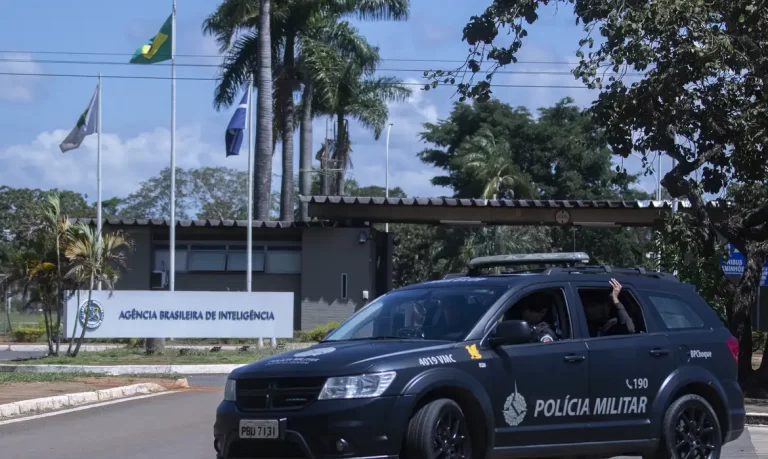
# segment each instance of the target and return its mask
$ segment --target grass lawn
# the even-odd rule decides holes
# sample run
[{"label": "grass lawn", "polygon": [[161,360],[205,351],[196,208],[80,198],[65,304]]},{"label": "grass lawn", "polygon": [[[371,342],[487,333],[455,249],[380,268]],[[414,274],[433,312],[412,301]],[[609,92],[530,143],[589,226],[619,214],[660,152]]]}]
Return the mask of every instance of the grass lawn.
[{"label": "grass lawn", "polygon": [[186,349],[166,349],[165,355],[146,355],[142,349],[124,349],[120,348],[97,352],[81,352],[76,358],[62,356],[7,362],[11,364],[31,364],[35,365],[46,364],[95,365],[113,365],[194,364],[239,364],[250,363],[265,357],[284,352],[284,349],[260,348],[253,347],[246,351],[230,351],[222,350],[218,352],[212,352],[208,350]]},{"label": "grass lawn", "polygon": [[[92,373],[28,373],[6,372],[0,372],[0,385],[5,385],[19,383],[54,383],[78,381],[87,378],[115,379],[118,377]],[[152,375],[130,375],[130,381],[139,380],[143,378],[176,380],[180,375],[172,375],[154,374]]]}]

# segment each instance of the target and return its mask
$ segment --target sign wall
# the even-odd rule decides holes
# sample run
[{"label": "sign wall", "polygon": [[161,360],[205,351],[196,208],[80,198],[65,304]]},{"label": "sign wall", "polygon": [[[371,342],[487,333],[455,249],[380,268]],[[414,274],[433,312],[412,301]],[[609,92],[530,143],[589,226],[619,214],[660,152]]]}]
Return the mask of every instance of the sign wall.
[{"label": "sign wall", "polygon": [[66,334],[71,334],[75,319],[78,321],[78,337],[84,323],[87,338],[257,338],[289,338],[293,336],[294,292],[203,292],[181,291],[123,291],[117,290],[109,297],[109,291],[93,291],[91,304],[88,308],[88,291],[81,291],[79,304],[76,294],[68,301],[65,313]]}]

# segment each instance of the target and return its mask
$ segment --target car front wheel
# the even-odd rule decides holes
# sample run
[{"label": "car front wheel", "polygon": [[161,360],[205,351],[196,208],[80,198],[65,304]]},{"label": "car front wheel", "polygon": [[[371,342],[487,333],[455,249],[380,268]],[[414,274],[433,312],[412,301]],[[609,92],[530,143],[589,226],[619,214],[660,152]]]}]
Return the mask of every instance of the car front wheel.
[{"label": "car front wheel", "polygon": [[655,458],[690,459],[718,459],[721,453],[722,445],[722,433],[718,418],[711,405],[703,398],[697,395],[691,394],[681,397],[673,402],[666,412],[663,422],[662,431],[662,442]]},{"label": "car front wheel", "polygon": [[457,403],[449,399],[438,399],[423,406],[410,420],[406,440],[405,450],[407,459],[423,458],[428,459],[472,459],[471,441],[465,417],[461,409]]}]

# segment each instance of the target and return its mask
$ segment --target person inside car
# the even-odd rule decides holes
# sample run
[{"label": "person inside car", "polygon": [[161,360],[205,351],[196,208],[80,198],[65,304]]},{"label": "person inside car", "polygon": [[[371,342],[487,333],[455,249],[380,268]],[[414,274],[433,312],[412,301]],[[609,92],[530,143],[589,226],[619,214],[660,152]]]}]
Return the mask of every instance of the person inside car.
[{"label": "person inside car", "polygon": [[585,312],[587,317],[590,335],[591,337],[612,336],[626,334],[635,334],[635,329],[634,322],[622,304],[619,300],[619,295],[622,288],[621,284],[615,279],[611,279],[610,282],[612,289],[608,299],[603,299],[599,297],[593,297],[586,299],[585,306]]},{"label": "person inside car", "polygon": [[462,297],[448,296],[441,299],[436,320],[431,327],[425,327],[424,336],[428,339],[435,339],[456,341],[460,339],[469,331],[468,326],[462,319],[462,307],[465,306],[461,301]]},{"label": "person inside car", "polygon": [[543,343],[552,342],[558,339],[556,334],[549,323],[544,321],[552,307],[552,301],[550,296],[541,292],[537,292],[525,298],[523,301],[521,313],[522,319],[532,326],[534,334],[534,341]]}]

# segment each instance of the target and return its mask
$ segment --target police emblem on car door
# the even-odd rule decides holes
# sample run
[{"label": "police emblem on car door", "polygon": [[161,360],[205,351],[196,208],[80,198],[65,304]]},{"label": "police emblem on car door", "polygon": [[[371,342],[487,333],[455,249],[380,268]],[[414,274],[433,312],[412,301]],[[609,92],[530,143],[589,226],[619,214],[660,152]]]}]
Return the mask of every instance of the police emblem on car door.
[{"label": "police emblem on car door", "polygon": [[[503,344],[491,348],[498,358],[494,359],[493,397],[496,413],[496,446],[501,448],[556,443],[577,443],[583,441],[583,428],[587,422],[584,413],[585,400],[589,398],[589,374],[587,358],[587,348],[583,341],[572,339],[572,330],[565,288],[558,284],[540,284],[535,287],[524,290],[512,300],[502,313],[499,322],[507,320],[525,320],[535,326],[546,320],[546,332],[540,335],[554,334],[553,339],[515,344]],[[529,314],[520,308],[536,309],[537,314]],[[545,301],[544,309],[537,305]]]}]

